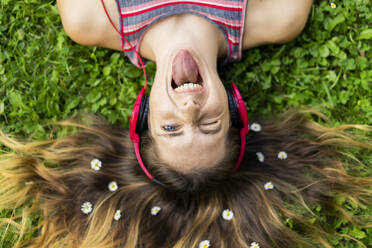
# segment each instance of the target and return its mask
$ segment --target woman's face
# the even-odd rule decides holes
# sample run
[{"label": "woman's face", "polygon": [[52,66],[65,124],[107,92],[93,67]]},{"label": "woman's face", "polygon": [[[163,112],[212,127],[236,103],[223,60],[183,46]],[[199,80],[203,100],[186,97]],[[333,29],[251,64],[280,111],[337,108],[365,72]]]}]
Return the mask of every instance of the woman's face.
[{"label": "woman's face", "polygon": [[[209,65],[205,59],[199,57],[191,49],[176,52],[170,55],[170,63],[157,63],[157,71],[150,96],[149,127],[152,136],[155,142],[157,152],[161,160],[180,171],[185,171],[198,168],[207,168],[214,165],[223,159],[225,155],[227,134],[230,125],[227,96],[225,89],[217,73],[215,64]],[[186,82],[193,82],[192,86]]]}]

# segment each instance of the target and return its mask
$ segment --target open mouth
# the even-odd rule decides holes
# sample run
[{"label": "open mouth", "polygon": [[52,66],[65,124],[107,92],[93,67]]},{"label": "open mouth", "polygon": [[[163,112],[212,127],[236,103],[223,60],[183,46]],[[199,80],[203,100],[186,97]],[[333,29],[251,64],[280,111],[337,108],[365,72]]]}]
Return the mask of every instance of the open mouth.
[{"label": "open mouth", "polygon": [[173,89],[177,92],[181,92],[186,91],[192,89],[202,89],[203,87],[203,82],[201,77],[200,74],[199,74],[196,81],[195,82],[191,82],[187,81],[184,82],[179,85],[176,84],[173,78],[172,79],[171,85]]},{"label": "open mouth", "polygon": [[203,80],[200,74],[199,69],[195,61],[190,53],[186,50],[181,50],[175,57],[172,64],[172,80],[171,85],[173,89],[177,92],[186,92],[195,91],[199,90],[203,88]]}]

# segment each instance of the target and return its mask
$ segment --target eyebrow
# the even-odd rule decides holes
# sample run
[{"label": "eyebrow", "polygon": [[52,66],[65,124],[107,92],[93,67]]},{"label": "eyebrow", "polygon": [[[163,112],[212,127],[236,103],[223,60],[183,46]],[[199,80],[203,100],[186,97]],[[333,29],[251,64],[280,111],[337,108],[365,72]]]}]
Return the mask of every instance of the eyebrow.
[{"label": "eyebrow", "polygon": [[[212,130],[204,130],[200,129],[200,130],[203,134],[212,135],[217,133],[222,129],[222,125],[218,125],[220,126],[216,129]],[[182,130],[181,132],[173,133],[169,133],[159,134],[156,135],[160,136],[169,137],[173,137],[182,136],[184,132]]]}]

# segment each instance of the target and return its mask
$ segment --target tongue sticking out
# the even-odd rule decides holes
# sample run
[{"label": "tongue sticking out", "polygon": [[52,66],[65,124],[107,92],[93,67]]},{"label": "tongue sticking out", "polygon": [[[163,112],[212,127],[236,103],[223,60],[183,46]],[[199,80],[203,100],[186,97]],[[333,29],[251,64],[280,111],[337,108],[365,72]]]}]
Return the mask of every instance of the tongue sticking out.
[{"label": "tongue sticking out", "polygon": [[172,68],[172,76],[174,83],[178,86],[179,86],[187,82],[193,83],[197,83],[199,74],[198,67],[196,63],[189,52],[186,50],[181,50],[176,56],[173,61]]}]

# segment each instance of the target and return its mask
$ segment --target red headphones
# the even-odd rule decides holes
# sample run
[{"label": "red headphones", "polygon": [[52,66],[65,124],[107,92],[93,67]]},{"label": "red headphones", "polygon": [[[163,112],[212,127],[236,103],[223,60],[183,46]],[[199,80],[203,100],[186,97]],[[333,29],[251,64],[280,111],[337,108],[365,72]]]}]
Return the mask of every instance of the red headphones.
[{"label": "red headphones", "polygon": [[141,90],[133,106],[133,109],[131,114],[129,130],[130,130],[130,138],[134,145],[135,153],[139,164],[141,168],[148,178],[152,181],[160,185],[165,187],[165,185],[153,177],[149,172],[143,162],[141,157],[140,150],[140,133],[144,130],[140,127],[144,127],[144,119],[147,123],[147,116],[144,116],[145,113],[147,115],[148,111],[145,111],[144,106],[147,105],[146,109],[148,109],[148,96],[145,94],[147,86],[147,82],[145,82],[145,86]]},{"label": "red headphones", "polygon": [[[150,180],[166,188],[166,186],[151,175],[144,164],[141,157],[140,150],[140,136],[141,132],[147,129],[147,117],[149,109],[149,97],[145,94],[147,87],[147,78],[145,68],[142,60],[136,49],[132,47],[139,59],[144,74],[145,86],[141,90],[134,104],[131,116],[129,129],[130,131],[130,138],[134,145],[135,153],[140,166],[143,171]],[[238,169],[244,156],[246,143],[246,136],[249,131],[249,126],[248,117],[243,99],[236,85],[233,82],[231,91],[227,90],[228,102],[232,125],[240,130],[240,141],[241,139],[240,153],[236,164],[234,168],[234,172]],[[114,25],[108,13],[103,0],[101,0],[102,5],[107,16],[111,24],[119,35],[124,39],[122,40],[130,44],[121,32]],[[122,44],[124,47],[124,42]]]}]

